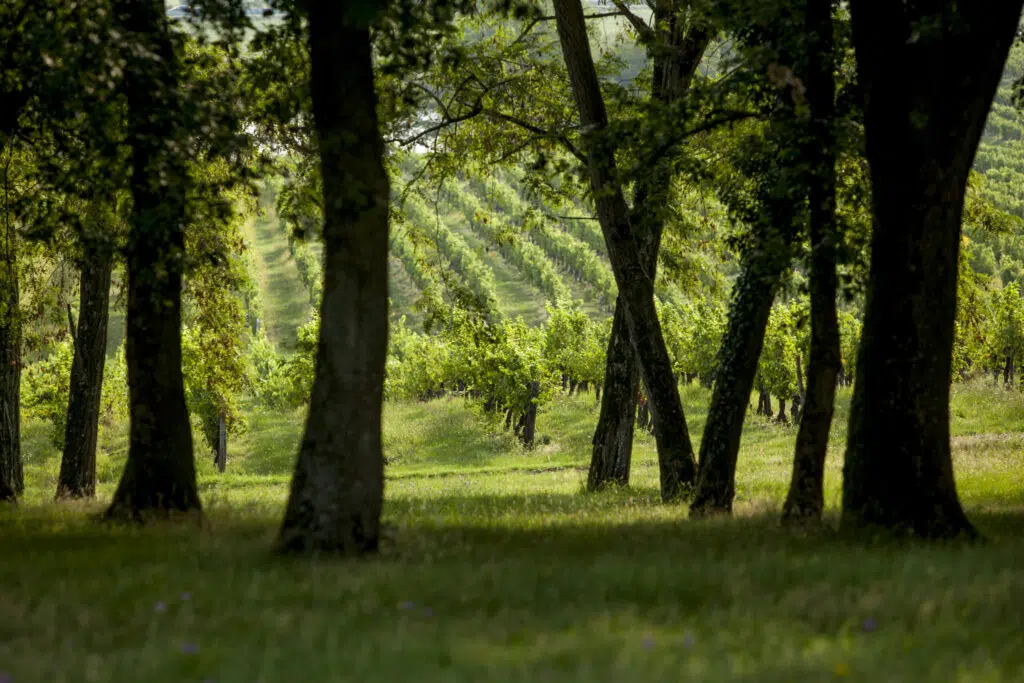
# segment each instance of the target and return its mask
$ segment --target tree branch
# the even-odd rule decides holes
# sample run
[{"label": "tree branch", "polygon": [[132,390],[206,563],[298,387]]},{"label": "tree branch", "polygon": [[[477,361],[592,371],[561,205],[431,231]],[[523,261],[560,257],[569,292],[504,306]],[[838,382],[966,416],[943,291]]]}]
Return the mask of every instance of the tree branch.
[{"label": "tree branch", "polygon": [[637,32],[640,37],[640,41],[646,44],[654,41],[655,37],[655,32],[644,20],[630,10],[623,0],[611,0],[621,14],[626,18]]},{"label": "tree branch", "polygon": [[517,117],[497,111],[485,108],[482,112],[483,115],[515,125],[536,135],[543,138],[555,140],[563,145],[567,151],[583,163],[587,163],[587,157],[583,153],[564,133],[560,133],[543,129]]}]

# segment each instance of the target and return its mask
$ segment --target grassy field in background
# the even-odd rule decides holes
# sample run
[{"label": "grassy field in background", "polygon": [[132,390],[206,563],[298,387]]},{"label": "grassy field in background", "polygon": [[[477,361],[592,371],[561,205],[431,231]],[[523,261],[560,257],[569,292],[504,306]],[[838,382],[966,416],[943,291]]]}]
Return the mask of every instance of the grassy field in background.
[{"label": "grassy field in background", "polygon": [[280,350],[285,352],[294,351],[297,342],[296,329],[308,320],[311,309],[308,292],[300,279],[296,263],[289,250],[286,229],[278,223],[272,200],[261,204],[265,213],[261,216],[250,216],[243,229],[243,236],[253,249],[250,261],[251,274],[261,294],[262,314],[262,323],[265,327],[268,339]]},{"label": "grassy field in background", "polygon": [[[215,473],[209,453],[197,457],[207,520],[203,528],[155,525],[140,529],[107,528],[89,520],[113,491],[127,444],[124,426],[106,428],[101,438],[99,503],[58,507],[50,502],[58,463],[44,424],[26,424],[27,501],[0,516],[0,681],[41,681],[404,681],[1013,681],[1024,680],[1024,653],[1019,646],[1024,594],[1024,405],[1020,394],[974,384],[955,387],[953,422],[956,476],[967,511],[987,536],[986,544],[933,546],[849,540],[825,531],[797,533],[780,530],[776,517],[787,483],[795,429],[749,418],[739,463],[736,519],[688,522],[684,506],[659,504],[652,438],[638,434],[633,486],[590,496],[581,492],[597,409],[591,396],[560,398],[540,411],[538,429],[550,442],[528,453],[504,435],[488,433],[461,399],[387,405],[385,421],[387,534],[380,558],[366,561],[282,560],[269,553],[281,515],[303,413],[269,414],[253,408],[247,433],[231,443],[226,475]],[[829,519],[835,518],[849,392],[842,392],[828,470]],[[683,391],[692,434],[700,434],[709,393],[690,386]]]}]

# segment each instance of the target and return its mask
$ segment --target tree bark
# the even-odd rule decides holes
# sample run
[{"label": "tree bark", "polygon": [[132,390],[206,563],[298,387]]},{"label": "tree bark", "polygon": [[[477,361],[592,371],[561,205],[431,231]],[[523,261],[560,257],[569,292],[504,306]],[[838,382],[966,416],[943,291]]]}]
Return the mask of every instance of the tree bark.
[{"label": "tree bark", "polygon": [[976,533],[961,508],[954,481],[949,436],[949,396],[963,202],[968,175],[1019,19],[1022,3],[883,3],[855,0],[851,4],[854,43],[865,104],[866,149],[871,171],[873,215],[870,273],[844,469],[842,527],[849,529],[872,527],[930,537],[949,537]]},{"label": "tree bark", "polygon": [[792,478],[782,514],[783,522],[815,521],[821,519],[824,503],[824,469],[841,361],[836,295],[838,284],[836,268],[836,140],[834,126],[835,111],[834,50],[832,14],[832,0],[807,0],[806,22],[810,60],[806,79],[807,97],[811,118],[808,131],[807,157],[811,167],[808,196],[810,245],[811,249],[809,283],[811,303],[811,338],[806,388],[795,448]]},{"label": "tree bark", "polygon": [[678,391],[654,304],[654,272],[644,264],[641,241],[635,232],[616,172],[614,152],[600,137],[607,127],[608,119],[592,57],[580,0],[555,0],[554,7],[559,38],[581,120],[588,132],[585,138],[590,180],[600,222],[619,291],[619,302],[625,309],[625,321],[638,358],[642,377],[650,398],[656,405],[660,428],[655,430],[658,448],[662,500],[676,499],[695,478],[693,452]]},{"label": "tree bark", "polygon": [[699,474],[695,496],[690,509],[691,516],[697,517],[720,513],[730,513],[735,492],[735,471],[743,424],[757,370],[766,328],[772,305],[788,256],[789,248],[780,245],[772,249],[764,239],[759,248],[748,250],[743,257],[743,267],[735,285],[727,330],[722,342],[709,411],[700,448]]},{"label": "tree bark", "polygon": [[537,405],[536,400],[540,392],[540,386],[538,381],[529,382],[529,391],[530,401],[526,408],[524,415],[524,421],[521,439],[522,443],[528,450],[534,447],[536,427],[537,409]]},{"label": "tree bark", "polygon": [[12,500],[22,493],[24,486],[23,468],[20,447],[20,390],[22,334],[20,308],[18,261],[18,240],[6,196],[6,173],[4,173],[4,209],[2,233],[0,233],[0,500]]},{"label": "tree bark", "polygon": [[[606,391],[594,437],[588,489],[595,490],[607,483],[628,484],[636,408],[635,400],[640,380],[638,362],[633,351],[621,300],[617,297],[612,330],[607,353],[605,385],[615,384],[616,390],[610,397]],[[655,24],[665,37],[665,43],[654,46],[651,99],[655,104],[668,105],[682,97],[687,90],[711,38],[711,31],[701,24],[691,25],[688,31],[680,19],[676,1],[666,0],[656,8]],[[638,180],[631,220],[646,270],[655,279],[666,205],[673,172],[665,163],[658,163],[649,175]],[[661,424],[655,410],[655,434],[670,433],[676,427]]]},{"label": "tree bark", "polygon": [[321,159],[325,211],[323,232],[325,255],[320,338],[310,409],[279,540],[281,549],[288,552],[321,552],[357,555],[378,550],[383,492],[383,460],[381,426],[384,377],[388,330],[388,235],[389,179],[383,163],[383,142],[378,125],[368,12],[363,12],[361,23],[328,0],[308,0],[308,38],[312,67],[311,88],[314,120]]},{"label": "tree bark", "polygon": [[97,438],[106,351],[109,298],[113,263],[112,254],[103,246],[91,244],[85,246],[80,276],[80,300],[77,331],[74,337],[74,356],[71,371],[69,397],[63,452],[56,493],[58,499],[90,498],[95,496]]},{"label": "tree bark", "polygon": [[181,306],[187,174],[184,159],[175,147],[185,144],[178,81],[178,62],[171,39],[162,0],[120,0],[114,5],[128,41],[140,47],[126,54],[125,98],[127,107],[127,136],[131,149],[132,178],[130,183],[133,202],[126,253],[128,284],[126,331],[126,352],[131,426],[127,464],[107,513],[108,517],[141,520],[148,514],[202,510],[197,489],[191,430],[185,400],[181,361]]},{"label": "tree bark", "polygon": [[786,400],[783,398],[779,398],[778,402],[779,404],[779,408],[778,413],[776,417],[776,422],[780,424],[788,424],[789,420],[786,414]]},{"label": "tree bark", "polygon": [[636,409],[636,400],[640,379],[635,352],[630,339],[623,306],[616,303],[607,351],[604,390],[598,423],[593,439],[593,448],[587,483],[588,490],[595,491],[609,484],[627,485],[629,481]]}]

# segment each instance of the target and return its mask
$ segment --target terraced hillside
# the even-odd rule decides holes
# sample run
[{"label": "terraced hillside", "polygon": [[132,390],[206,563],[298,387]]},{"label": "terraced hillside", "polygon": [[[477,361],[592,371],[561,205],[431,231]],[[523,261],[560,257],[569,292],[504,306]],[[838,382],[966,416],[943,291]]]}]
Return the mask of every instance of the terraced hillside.
[{"label": "terraced hillside", "polygon": [[[450,305],[455,285],[467,288],[498,317],[522,317],[528,324],[538,324],[547,318],[546,305],[572,301],[595,320],[611,316],[616,288],[596,224],[581,226],[581,221],[536,220],[536,209],[522,193],[503,180],[492,179],[484,183],[452,184],[436,203],[410,193],[401,206],[402,219],[392,226],[390,272],[391,319],[405,317],[407,326],[420,327],[424,317],[418,303],[428,289]],[[319,260],[320,246],[314,242],[290,243],[286,228],[273,211],[274,195],[268,194],[263,197],[264,215],[248,221],[245,235],[253,250],[249,265],[260,292],[263,322],[270,340],[282,351],[295,349],[295,329],[308,319],[317,298],[314,285],[319,275],[303,252],[308,249]],[[530,214],[530,230],[522,229]]]},{"label": "terraced hillside", "polygon": [[[612,313],[616,287],[596,222],[548,219],[544,214],[553,214],[517,188],[511,174],[499,174],[488,179],[454,183],[431,200],[408,195],[402,209],[404,220],[392,225],[390,271],[392,320],[405,316],[407,324],[419,328],[424,316],[417,304],[428,289],[450,305],[454,285],[465,287],[499,317],[520,317],[534,325],[546,319],[546,306],[561,301],[574,302],[596,320]],[[283,350],[294,348],[295,328],[308,320],[315,297],[309,290],[320,272],[304,274],[288,248],[286,229],[272,213],[272,196],[264,201],[268,214],[249,223],[247,236],[255,250],[254,275],[261,289],[268,336]],[[998,206],[1024,218],[1024,115],[1013,105],[1013,84],[1024,76],[1024,46],[1014,47],[976,159],[976,169],[985,177],[984,194]],[[1016,232],[1006,235],[970,235],[979,242],[970,255],[977,271],[1000,276],[1004,283],[1024,279],[1024,242]],[[659,296],[666,300],[679,300],[678,293],[661,286]]]}]

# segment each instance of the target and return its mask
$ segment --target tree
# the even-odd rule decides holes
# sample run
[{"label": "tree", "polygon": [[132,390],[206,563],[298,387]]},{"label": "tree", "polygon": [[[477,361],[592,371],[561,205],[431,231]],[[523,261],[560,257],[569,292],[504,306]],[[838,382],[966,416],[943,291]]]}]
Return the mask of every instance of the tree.
[{"label": "tree", "polygon": [[783,509],[783,520],[820,519],[824,504],[823,490],[824,468],[834,408],[836,386],[841,366],[839,325],[836,304],[838,281],[836,269],[836,136],[834,131],[835,107],[835,63],[832,12],[833,0],[808,0],[805,12],[808,60],[806,82],[810,121],[807,141],[810,260],[810,351],[807,369],[806,400],[801,413],[790,488]]},{"label": "tree", "polygon": [[555,0],[554,7],[558,32],[570,81],[582,124],[587,131],[585,150],[591,187],[617,285],[633,347],[639,358],[642,377],[662,425],[673,428],[657,430],[662,500],[669,500],[679,496],[684,486],[693,482],[696,474],[692,448],[672,367],[654,304],[654,278],[650,268],[646,268],[617,174],[614,152],[600,137],[608,128],[608,117],[591,53],[582,6],[579,0]]},{"label": "tree", "polygon": [[387,278],[389,181],[383,162],[383,142],[378,122],[371,44],[370,24],[385,5],[376,0],[336,4],[327,0],[307,0],[308,42],[311,63],[310,88],[324,202],[324,277],[319,344],[310,407],[279,541],[281,549],[288,552],[325,552],[358,555],[378,550],[383,487],[381,419],[388,330]]},{"label": "tree", "polygon": [[865,107],[866,154],[870,165],[873,214],[870,273],[844,469],[842,527],[849,529],[877,527],[928,537],[947,537],[976,533],[959,503],[952,470],[949,429],[949,393],[962,215],[967,179],[1024,3],[883,3],[855,0],[851,4],[854,44]]},{"label": "tree", "polygon": [[57,498],[90,498],[95,496],[96,470],[96,452],[106,351],[109,298],[113,265],[113,246],[101,237],[85,240],[80,267],[80,299],[77,331],[74,336],[74,358],[72,363],[66,425],[61,463],[56,494]]},{"label": "tree", "polygon": [[[593,439],[593,449],[588,478],[588,489],[594,490],[609,482],[628,484],[639,379],[638,361],[630,341],[622,297],[616,301],[611,337],[608,344],[604,384],[605,390],[598,422]],[[685,94],[713,34],[708,25],[702,21],[684,22],[681,3],[673,0],[656,3],[652,28],[630,12],[623,2],[617,3],[619,10],[625,12],[653,55],[650,103],[656,107],[669,108]],[[663,156],[637,181],[631,215],[631,225],[640,250],[644,271],[653,281],[656,275],[661,239],[674,171],[669,159]],[[647,393],[652,399],[655,434],[664,439],[683,440],[674,434],[680,427],[665,421],[674,409],[658,410],[660,395],[648,386]]]},{"label": "tree", "polygon": [[23,489],[23,477],[20,447],[20,421],[21,329],[18,272],[18,246],[19,242],[11,205],[11,169],[14,162],[11,143],[19,128],[19,120],[30,97],[30,90],[17,80],[16,75],[24,65],[26,24],[31,20],[31,2],[5,3],[0,10],[0,154],[1,192],[0,201],[3,211],[0,226],[0,500],[13,500]]},{"label": "tree", "polygon": [[0,226],[0,500],[10,500],[21,493],[24,484],[20,446],[20,392],[22,339],[19,288],[19,237],[9,201],[12,163],[10,150],[2,149],[6,158],[1,160],[4,165],[0,168],[3,197],[3,214]]},{"label": "tree", "polygon": [[124,37],[124,96],[127,112],[126,138],[131,150],[131,189],[132,205],[126,251],[128,289],[126,331],[131,431],[127,464],[107,513],[108,517],[139,519],[150,512],[201,511],[193,457],[191,428],[185,400],[181,360],[181,305],[188,176],[182,151],[187,142],[183,129],[182,94],[179,89],[179,55],[165,16],[163,0],[119,0],[113,4]]}]

